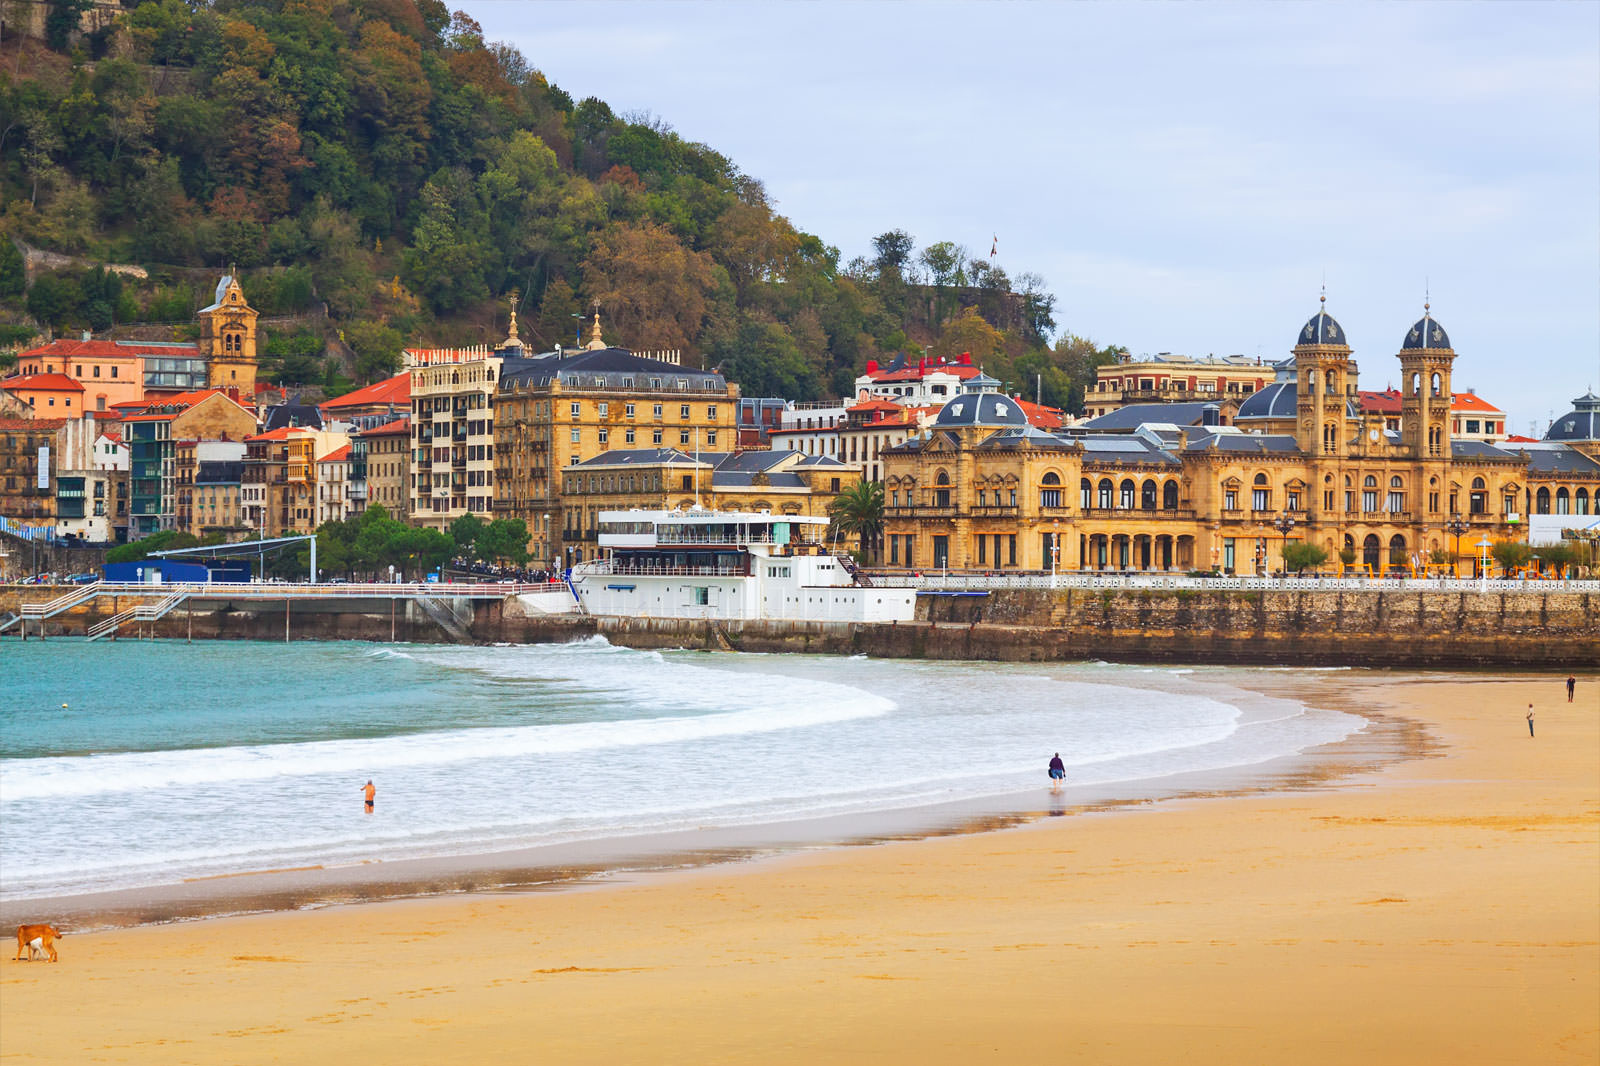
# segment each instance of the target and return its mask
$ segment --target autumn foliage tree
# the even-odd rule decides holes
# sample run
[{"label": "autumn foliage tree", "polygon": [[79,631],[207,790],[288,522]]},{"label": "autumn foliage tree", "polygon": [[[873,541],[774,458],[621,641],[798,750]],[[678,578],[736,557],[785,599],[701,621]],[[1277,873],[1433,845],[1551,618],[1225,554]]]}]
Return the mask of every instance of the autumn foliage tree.
[{"label": "autumn foliage tree", "polygon": [[[1059,310],[1041,278],[1006,268],[947,236],[921,244],[903,228],[885,228],[855,260],[781,216],[763,184],[712,147],[687,140],[657,115],[619,114],[597,97],[575,101],[512,46],[484,39],[482,26],[438,0],[156,0],[127,4],[109,33],[83,40],[72,3],[50,3],[50,51],[29,52],[30,63],[0,73],[0,235],[100,262],[135,262],[151,268],[305,268],[330,317],[324,333],[365,337],[363,375],[382,372],[395,331],[404,343],[457,344],[487,341],[513,287],[524,295],[526,337],[538,344],[570,343],[575,315],[601,303],[606,340],[639,350],[682,348],[688,361],[721,367],[748,392],[806,399],[848,394],[868,358],[969,351],[1003,382],[1041,382],[1047,402],[1076,405],[1094,362],[1053,343]],[[64,325],[60,291],[0,294],[0,311],[18,319],[34,304]],[[387,293],[400,284],[420,302],[415,312],[393,313]],[[154,291],[154,280],[138,304],[155,307]]]}]

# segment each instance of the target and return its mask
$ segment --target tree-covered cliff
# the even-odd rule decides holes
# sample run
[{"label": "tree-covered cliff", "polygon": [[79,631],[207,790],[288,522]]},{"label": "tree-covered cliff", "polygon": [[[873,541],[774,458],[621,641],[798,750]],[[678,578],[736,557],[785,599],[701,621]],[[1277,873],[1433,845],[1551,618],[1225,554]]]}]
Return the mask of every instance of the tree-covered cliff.
[{"label": "tree-covered cliff", "polygon": [[[80,258],[72,267],[37,271],[23,292],[0,262],[0,322],[74,329],[184,320],[201,299],[207,273],[237,263],[253,302],[272,315],[327,309],[307,327],[271,327],[269,379],[318,373],[319,332],[343,338],[363,379],[386,372],[400,345],[489,343],[504,335],[504,294],[524,293],[524,337],[540,348],[571,340],[578,315],[600,301],[609,339],[636,349],[677,348],[738,380],[747,394],[814,398],[845,393],[867,359],[931,347],[936,355],[969,351],[996,376],[1030,392],[1042,373],[1046,401],[1064,404],[1090,364],[1107,356],[1069,333],[1053,348],[1057,309],[1043,282],[943,240],[924,246],[893,227],[874,240],[874,255],[842,263],[839,250],[777,214],[762,184],[709,146],[689,142],[652,116],[618,116],[600,99],[573,100],[512,47],[485,41],[477,24],[434,0],[143,0],[99,33],[72,31],[82,0],[54,0],[46,38],[0,41],[0,226],[30,247]],[[89,268],[99,262],[143,265],[148,281],[110,280]]]}]

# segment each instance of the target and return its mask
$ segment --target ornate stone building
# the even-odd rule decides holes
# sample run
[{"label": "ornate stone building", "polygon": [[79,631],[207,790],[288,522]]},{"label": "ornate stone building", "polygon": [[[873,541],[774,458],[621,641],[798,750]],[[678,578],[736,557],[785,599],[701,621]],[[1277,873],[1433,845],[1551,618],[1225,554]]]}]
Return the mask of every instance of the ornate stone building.
[{"label": "ornate stone building", "polygon": [[1527,513],[1554,499],[1588,509],[1600,488],[1600,464],[1576,447],[1555,443],[1519,452],[1452,438],[1451,375],[1456,355],[1444,330],[1428,313],[1406,333],[1398,355],[1402,377],[1400,430],[1389,430],[1381,413],[1360,414],[1356,363],[1342,328],[1323,309],[1305,324],[1292,351],[1294,378],[1257,391],[1241,404],[1234,426],[1147,422],[1131,433],[1046,432],[1030,426],[1015,401],[991,394],[961,397],[947,405],[927,434],[885,453],[887,565],[921,569],[1037,570],[1062,569],[1277,571],[1288,541],[1308,541],[1326,548],[1336,568],[1340,548],[1350,548],[1367,571],[1420,570],[1436,550],[1471,558],[1481,540],[1524,540]]},{"label": "ornate stone building", "polygon": [[588,343],[581,350],[559,349],[505,366],[493,402],[493,516],[524,519],[530,532],[529,554],[539,560],[592,556],[594,544],[568,539],[565,531],[585,528],[588,513],[567,515],[563,471],[609,451],[645,449],[720,452],[737,446],[739,389],[717,372],[682,367],[678,352],[638,353],[609,345],[602,337],[599,316],[596,310]]}]

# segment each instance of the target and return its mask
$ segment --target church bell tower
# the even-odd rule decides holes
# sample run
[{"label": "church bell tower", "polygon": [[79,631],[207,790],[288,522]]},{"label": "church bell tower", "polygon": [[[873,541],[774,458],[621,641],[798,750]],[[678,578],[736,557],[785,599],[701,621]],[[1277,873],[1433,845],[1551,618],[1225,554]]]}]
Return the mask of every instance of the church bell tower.
[{"label": "church bell tower", "polygon": [[256,326],[259,313],[246,303],[236,273],[223,276],[217,287],[215,301],[197,314],[201,329],[200,348],[208,363],[207,387],[236,390],[241,401],[249,402],[255,395],[257,364]]}]

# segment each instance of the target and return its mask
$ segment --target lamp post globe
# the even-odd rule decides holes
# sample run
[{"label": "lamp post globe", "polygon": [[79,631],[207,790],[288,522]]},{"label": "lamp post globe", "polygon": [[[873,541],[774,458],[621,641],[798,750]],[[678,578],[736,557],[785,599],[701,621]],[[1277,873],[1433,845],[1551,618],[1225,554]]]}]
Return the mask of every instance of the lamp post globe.
[{"label": "lamp post globe", "polygon": [[1281,540],[1280,553],[1280,561],[1283,565],[1283,569],[1287,572],[1287,562],[1283,558],[1283,552],[1286,548],[1288,535],[1295,528],[1296,519],[1286,511],[1271,523],[1279,532]]}]

